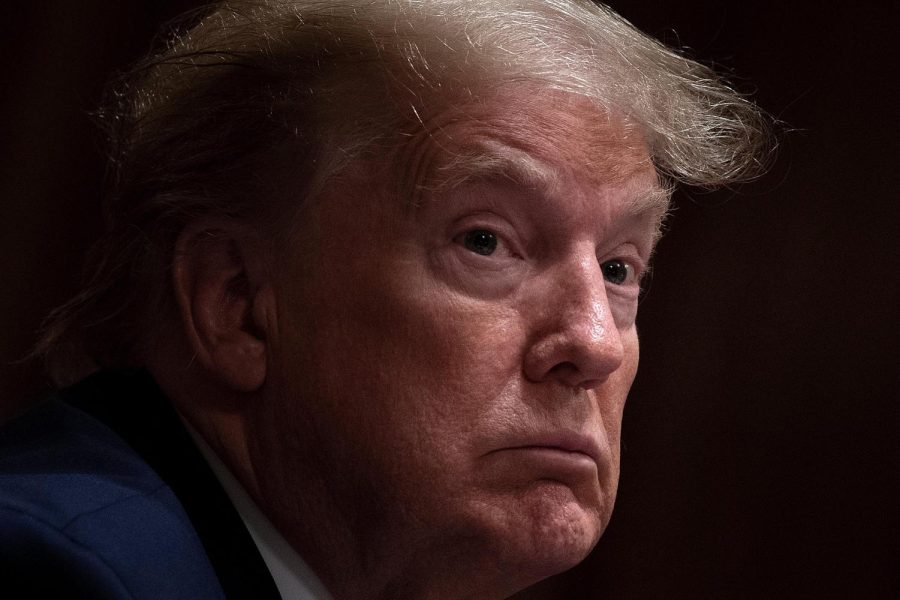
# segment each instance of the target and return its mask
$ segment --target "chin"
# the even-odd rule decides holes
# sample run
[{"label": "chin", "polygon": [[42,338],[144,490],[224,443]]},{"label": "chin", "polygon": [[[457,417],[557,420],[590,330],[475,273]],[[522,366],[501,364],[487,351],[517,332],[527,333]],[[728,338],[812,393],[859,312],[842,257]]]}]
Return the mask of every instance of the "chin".
[{"label": "chin", "polygon": [[517,577],[523,577],[522,587],[567,570],[584,560],[597,543],[606,525],[609,516],[602,499],[588,504],[578,499],[569,487],[557,481],[537,481],[533,487],[515,498],[516,508],[508,512],[501,524],[496,545],[497,555],[501,560],[501,570]]}]

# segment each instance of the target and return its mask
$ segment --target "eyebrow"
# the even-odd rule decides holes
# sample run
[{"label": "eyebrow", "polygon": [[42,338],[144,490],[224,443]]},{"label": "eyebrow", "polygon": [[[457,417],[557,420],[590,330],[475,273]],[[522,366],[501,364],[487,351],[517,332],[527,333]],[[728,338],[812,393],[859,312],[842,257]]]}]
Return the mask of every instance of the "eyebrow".
[{"label": "eyebrow", "polygon": [[549,193],[557,186],[557,176],[541,162],[525,151],[502,143],[482,140],[478,143],[467,147],[443,157],[442,163],[431,169],[425,184],[421,186],[425,191],[440,192],[455,188],[471,180],[498,178],[507,179],[521,185]]},{"label": "eyebrow", "polygon": [[634,195],[629,201],[629,212],[633,215],[637,216],[650,215],[655,215],[660,219],[664,218],[666,214],[668,214],[671,202],[671,197],[673,190],[671,186],[655,185]]},{"label": "eyebrow", "polygon": [[[522,186],[536,190],[546,197],[552,197],[557,194],[560,184],[560,178],[556,171],[527,151],[504,143],[482,140],[456,153],[432,170],[425,183],[419,186],[421,191],[437,193],[458,187],[472,180],[497,179],[506,179]],[[628,214],[636,217],[653,216],[660,225],[669,211],[672,188],[658,181],[657,184],[638,191],[630,197],[627,203]]]}]

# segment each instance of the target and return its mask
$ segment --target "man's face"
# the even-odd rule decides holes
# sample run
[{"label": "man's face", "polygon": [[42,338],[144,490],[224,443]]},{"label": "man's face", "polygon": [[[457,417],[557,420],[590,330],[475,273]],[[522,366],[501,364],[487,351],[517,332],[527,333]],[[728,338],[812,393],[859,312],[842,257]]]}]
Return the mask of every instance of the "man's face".
[{"label": "man's face", "polygon": [[[438,557],[472,563],[519,586],[516,575],[535,580],[575,565],[591,550],[608,522],[617,490],[621,412],[639,360],[635,323],[640,277],[648,262],[665,202],[643,140],[625,126],[572,97],[512,89],[465,111],[442,113],[429,123],[430,133],[411,143],[400,157],[364,162],[306,209],[277,285],[278,328],[270,337],[272,363],[266,385],[272,398],[259,424],[270,431],[252,452],[264,496],[279,498],[272,510],[282,529],[311,530],[297,523],[313,515],[359,545],[373,564],[388,559],[434,562],[434,569],[451,568]],[[396,197],[397,177],[420,186],[415,203]],[[290,540],[303,547],[300,533]]]}]

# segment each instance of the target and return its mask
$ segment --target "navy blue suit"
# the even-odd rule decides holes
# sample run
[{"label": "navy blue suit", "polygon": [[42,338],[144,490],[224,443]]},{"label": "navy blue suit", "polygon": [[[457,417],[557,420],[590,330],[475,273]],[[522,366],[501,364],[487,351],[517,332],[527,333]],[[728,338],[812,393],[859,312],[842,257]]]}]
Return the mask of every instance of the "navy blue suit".
[{"label": "navy blue suit", "polygon": [[0,427],[0,596],[7,598],[15,590],[22,597],[172,599],[279,598],[275,585],[242,521],[167,400],[146,371],[102,373],[91,377]]}]

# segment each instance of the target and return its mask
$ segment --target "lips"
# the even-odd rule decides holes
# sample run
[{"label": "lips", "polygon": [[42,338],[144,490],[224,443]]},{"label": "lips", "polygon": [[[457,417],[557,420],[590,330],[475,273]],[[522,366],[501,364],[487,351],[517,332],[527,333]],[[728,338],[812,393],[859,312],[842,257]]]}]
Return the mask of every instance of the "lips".
[{"label": "lips", "polygon": [[541,434],[532,434],[518,438],[511,443],[495,450],[494,452],[508,450],[541,450],[556,451],[586,456],[595,462],[599,468],[606,462],[602,460],[603,454],[600,444],[594,437],[572,431],[565,430]]},{"label": "lips", "polygon": [[519,447],[527,448],[528,447],[553,449],[573,453],[578,453],[586,455],[596,462],[600,461],[601,452],[599,445],[596,440],[588,436],[572,432],[561,432],[539,437]]}]

